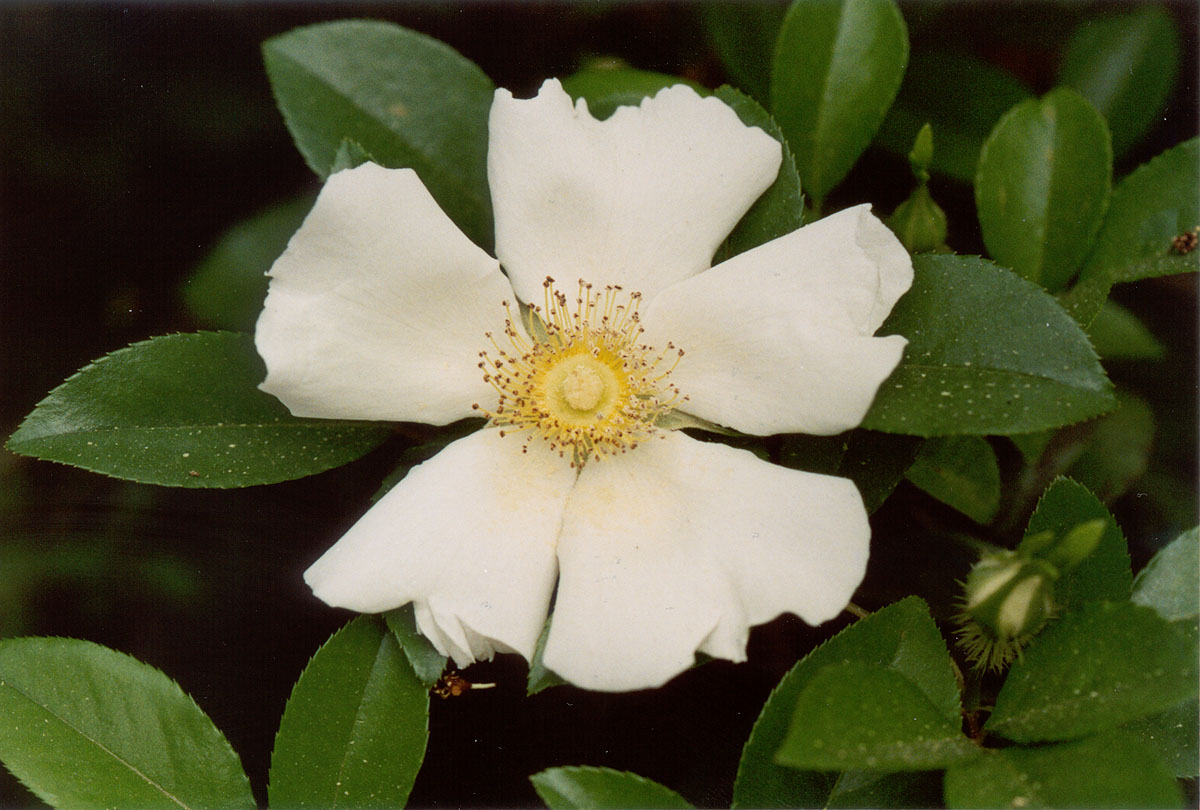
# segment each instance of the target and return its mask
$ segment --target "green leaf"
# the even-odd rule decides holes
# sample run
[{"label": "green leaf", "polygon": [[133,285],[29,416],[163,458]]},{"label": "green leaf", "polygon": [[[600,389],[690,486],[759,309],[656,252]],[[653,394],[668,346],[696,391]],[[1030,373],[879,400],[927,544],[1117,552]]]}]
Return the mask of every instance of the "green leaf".
[{"label": "green leaf", "polygon": [[894,104],[879,128],[876,143],[899,157],[907,157],[914,137],[925,122],[932,124],[937,143],[930,169],[968,183],[973,181],[983,143],[1000,117],[1012,107],[1030,96],[1029,90],[1012,75],[966,52],[955,50],[931,48],[914,51]]},{"label": "green leaf", "polygon": [[986,730],[1017,742],[1027,743],[1078,738],[1160,712],[1197,695],[1197,644],[1194,629],[1170,623],[1150,609],[1125,602],[1099,602],[1065,615],[1035,639],[1014,666],[997,697],[995,709],[985,725]]},{"label": "green leaf", "polygon": [[836,779],[824,773],[793,770],[776,764],[773,757],[786,736],[798,698],[817,674],[827,667],[848,662],[888,667],[912,682],[948,723],[959,717],[960,707],[957,683],[944,640],[930,616],[927,605],[917,597],[908,597],[860,620],[809,653],[785,675],[766,702],[743,750],[734,788],[734,808],[824,806],[836,786]]},{"label": "green leaf", "polygon": [[552,810],[601,810],[637,807],[670,810],[694,807],[677,793],[658,783],[632,773],[597,767],[578,766],[550,768],[529,777],[534,788],[546,806]]},{"label": "green leaf", "polygon": [[1160,756],[1174,775],[1183,778],[1195,778],[1200,772],[1200,703],[1195,699],[1182,702],[1162,713],[1141,718],[1125,725],[1123,729],[1152,747]]},{"label": "green leaf", "polygon": [[1200,613],[1200,592],[1197,588],[1196,573],[1200,568],[1200,529],[1194,528],[1183,533],[1165,547],[1158,551],[1133,582],[1132,602],[1155,610],[1166,619],[1173,621],[1196,618]]},{"label": "green leaf", "polygon": [[949,808],[1010,807],[1081,808],[1157,808],[1182,806],[1182,796],[1176,782],[1152,749],[1130,735],[1113,733],[1071,743],[1035,748],[1007,748],[968,763],[951,767],[945,774],[945,801]]},{"label": "green leaf", "polygon": [[1129,598],[1132,581],[1131,566],[1125,539],[1115,520],[1101,502],[1082,485],[1067,478],[1060,478],[1053,482],[1040,499],[1028,523],[1026,537],[1048,531],[1056,538],[1065,536],[1072,528],[1091,520],[1100,519],[1104,521],[1104,532],[1095,550],[1076,567],[1062,577],[1055,585],[1056,603],[1069,609],[1077,608],[1090,602],[1107,600],[1119,602]]},{"label": "green leaf", "polygon": [[863,429],[856,429],[851,434],[836,472],[838,476],[850,478],[858,488],[868,512],[874,512],[887,498],[900,482],[917,456],[924,441],[915,437],[884,433]]},{"label": "green leaf", "polygon": [[1060,83],[1075,88],[1105,116],[1111,129],[1114,151],[1118,156],[1137,143],[1156,121],[1169,97],[1179,70],[1180,52],[1179,37],[1169,16],[1161,7],[1148,5],[1130,13],[1088,18],[1071,36],[1060,70]]},{"label": "green leaf", "polygon": [[900,365],[882,386],[861,426],[881,431],[926,436],[963,434],[1000,435],[1031,432],[1083,420],[1107,411],[1114,403],[1111,387],[1084,333],[1048,294],[1009,271],[974,256],[921,254],[913,258],[915,277],[912,288],[901,298],[878,334],[900,334],[910,340]]},{"label": "green leaf", "polygon": [[492,215],[486,176],[487,123],[494,90],[492,82],[477,66],[440,41],[389,23],[373,21],[339,21],[303,27],[269,39],[263,45],[266,70],[284,120],[306,162],[323,179],[330,174],[343,139],[350,138],[382,165],[391,168],[413,167],[442,209],[475,243],[488,250],[492,243]]},{"label": "green leaf", "polygon": [[881,770],[926,770],[940,768],[976,756],[980,751],[963,736],[959,717],[948,719],[907,677],[882,666],[854,662],[826,667],[813,678],[797,699],[789,731],[775,758],[778,763],[808,770],[876,769]]},{"label": "green leaf", "polygon": [[1135,315],[1111,300],[1106,300],[1094,319],[1087,327],[1087,334],[1097,353],[1102,359],[1123,360],[1159,360],[1165,355],[1165,347]]},{"label": "green leaf", "polygon": [[538,640],[533,658],[530,662],[526,690],[527,696],[532,696],[552,686],[562,685],[568,683],[552,671],[545,667],[543,660],[544,651],[553,617],[551,613],[546,620]]},{"label": "green leaf", "polygon": [[42,400],[9,440],[7,447],[15,453],[67,464],[137,482],[186,487],[240,487],[295,479],[348,463],[374,448],[388,436],[388,429],[377,424],[294,418],[277,399],[256,389],[266,372],[249,336],[227,333],[197,333],[160,336],[112,353],[76,373]]},{"label": "green leaf", "polygon": [[778,36],[785,10],[782,5],[762,3],[741,3],[713,2],[701,7],[701,20],[715,53],[721,61],[734,85],[763,105],[769,104],[770,64],[763,56],[771,51]]},{"label": "green leaf", "polygon": [[796,166],[808,192],[814,198],[818,209],[829,191],[846,175],[873,137],[894,98],[902,80],[909,50],[906,26],[894,0],[795,0],[786,15],[775,47],[771,81],[771,109],[795,155]]},{"label": "green leaf", "polygon": [[392,634],[376,618],[357,617],[331,637],[315,654],[294,688],[283,715],[271,760],[269,804],[281,808],[355,808],[404,807],[424,757],[428,734],[429,692],[413,671]]},{"label": "green leaf", "polygon": [[231,228],[222,235],[214,247],[185,282],[180,291],[188,311],[205,326],[220,329],[251,331],[261,313],[268,286],[267,271],[282,252],[312,206],[314,199],[311,195],[305,195],[273,206]]},{"label": "green leaf", "polygon": [[1088,257],[1077,282],[1063,297],[1063,304],[1080,323],[1088,324],[1094,318],[1114,284],[1173,274],[1197,271],[1200,267],[1200,249],[1181,254],[1173,248],[1173,240],[1200,226],[1200,139],[1194,138],[1169,149],[1139,167],[1119,183],[1113,191],[1109,207],[1092,252]]},{"label": "green leaf", "polygon": [[1111,184],[1112,152],[1106,124],[1097,111],[1074,90],[1059,88],[1040,98],[1020,102],[999,121],[983,146],[975,179],[976,206],[985,244],[997,262],[1053,292],[1061,288],[1076,274],[1093,243],[1107,208]]},{"label": "green leaf", "polygon": [[907,479],[932,496],[956,509],[980,524],[988,524],[995,515],[1000,503],[1000,472],[994,451],[985,439],[973,436],[954,436],[927,440],[906,474]]},{"label": "green leaf", "polygon": [[876,771],[846,771],[837,775],[826,806],[830,808],[878,808],[899,808],[936,807],[941,804],[942,788],[942,773],[937,771],[882,772]]},{"label": "green leaf", "polygon": [[352,169],[369,162],[376,162],[362,145],[349,138],[344,138],[341,143],[330,167],[329,174],[331,175],[344,170]]},{"label": "green leaf", "polygon": [[1057,428],[1025,434],[1014,434],[1007,437],[1018,449],[1026,465],[1031,467],[1036,465],[1054,437],[1058,433]]},{"label": "green leaf", "polygon": [[1093,492],[1104,502],[1109,503],[1124,494],[1147,470],[1155,434],[1155,420],[1150,406],[1140,397],[1122,392],[1117,392],[1117,410],[1097,420],[1086,446],[1068,470],[1068,474]]},{"label": "green leaf", "polygon": [[447,657],[438,652],[427,638],[419,632],[416,626],[413,607],[411,603],[399,608],[388,611],[383,615],[388,628],[403,651],[408,662],[417,677],[427,689],[432,687],[440,678],[446,667]]},{"label": "green leaf", "polygon": [[638,106],[644,98],[653,96],[663,89],[674,85],[685,84],[703,96],[709,95],[710,91],[697,83],[678,76],[626,67],[594,67],[581,70],[562,80],[563,89],[574,99],[582,98],[587,101],[590,113],[597,119],[607,119],[619,106]]},{"label": "green leaf", "polygon": [[34,793],[55,808],[255,808],[255,803],[237,755],[209,719],[180,687],[159,671],[131,657],[86,641],[51,638],[19,638],[0,641],[0,761]]},{"label": "green leaf", "polygon": [[713,261],[714,265],[733,256],[793,231],[803,225],[803,210],[804,198],[793,155],[779,126],[759,104],[749,97],[726,85],[717,89],[715,95],[734,110],[745,125],[760,128],[782,144],[782,160],[777,179],[754,203],[718,250]]}]

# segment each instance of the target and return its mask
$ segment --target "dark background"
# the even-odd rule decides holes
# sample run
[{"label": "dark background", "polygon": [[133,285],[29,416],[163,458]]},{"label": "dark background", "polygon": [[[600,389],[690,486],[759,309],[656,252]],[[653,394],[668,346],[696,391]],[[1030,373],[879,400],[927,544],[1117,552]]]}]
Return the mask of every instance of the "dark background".
[{"label": "dark background", "polygon": [[[587,56],[614,54],[639,67],[686,75],[713,87],[726,79],[690,4],[450,5],[277,4],[0,5],[0,436],[8,436],[42,396],[82,365],[133,340],[200,327],[181,305],[180,286],[226,228],[272,203],[317,187],[274,107],[258,48],[263,39],[307,22],[350,17],[389,19],[442,39],[479,64],[499,86],[530,94],[544,77],[570,74]],[[353,465],[300,481],[237,491],[172,490],[133,484],[0,452],[0,635],[60,635],[84,638],[127,652],[164,670],[197,699],[239,752],[262,802],[272,737],[291,686],[313,651],[349,617],[314,600],[299,576],[363,511],[381,479],[394,467],[405,444],[393,441]],[[523,662],[508,656],[468,673],[476,681],[497,680],[499,688],[433,704],[428,758],[411,799],[414,806],[536,805],[527,775],[556,764],[590,764],[629,769],[665,783],[702,805],[728,805],[739,750],[769,689],[805,649],[843,626],[839,621],[815,630],[786,617],[753,634],[749,665],[711,664],[686,674],[661,691],[607,697],[561,687],[525,700]],[[1155,401],[1160,424],[1155,466],[1182,489],[1182,515],[1162,516],[1129,497],[1113,505],[1134,545],[1135,565],[1195,516],[1195,280],[1163,279],[1121,293],[1171,350],[1167,362],[1110,369],[1116,378]],[[1118,6],[971,4],[968,9],[923,2],[904,7],[915,49],[952,37],[1018,75],[1037,93],[1049,89],[1065,35],[1082,15],[1119,10]],[[905,484],[878,515],[872,579],[895,581],[897,566],[911,571],[919,593],[924,572],[963,569],[967,559],[933,538],[931,527],[955,521],[938,505]],[[1163,122],[1118,168],[1119,172],[1196,133],[1195,5],[1170,5],[1185,40],[1181,81]],[[828,207],[869,199],[886,212],[909,192],[908,167],[895,157],[869,151]],[[970,188],[935,179],[934,193],[952,217],[952,243],[962,252],[980,252]],[[36,805],[36,800],[0,770],[0,806]],[[896,595],[876,592],[860,601],[873,609]]]}]

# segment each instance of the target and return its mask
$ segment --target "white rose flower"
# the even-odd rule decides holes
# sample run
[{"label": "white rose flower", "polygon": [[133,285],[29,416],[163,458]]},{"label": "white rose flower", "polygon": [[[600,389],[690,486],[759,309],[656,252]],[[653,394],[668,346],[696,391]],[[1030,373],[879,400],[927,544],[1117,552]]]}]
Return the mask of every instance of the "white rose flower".
[{"label": "white rose flower", "polygon": [[461,667],[505,650],[531,658],[554,598],[543,664],[579,687],[616,691],[659,686],[692,664],[696,653],[744,661],[749,628],[789,611],[816,625],[840,613],[864,576],[870,532],[861,497],[850,480],[783,468],[726,445],[699,441],[655,423],[672,408],[749,434],[835,434],[857,426],[907,344],[902,336],[871,337],[913,279],[909,255],[865,205],[839,212],[709,269],[714,252],[758,196],[774,182],[781,160],[780,144],[718,100],[677,85],[599,122],[551,80],[529,101],[498,89],[490,115],[488,173],[496,225],[496,259],[471,243],[441,211],[414,172],[366,165],[331,176],[308,217],[276,264],[255,340],[269,372],[262,386],[298,416],[447,423],[481,413],[489,424],[411,471],[304,574],[315,594],[330,605],[375,613],[413,602],[419,630]]}]

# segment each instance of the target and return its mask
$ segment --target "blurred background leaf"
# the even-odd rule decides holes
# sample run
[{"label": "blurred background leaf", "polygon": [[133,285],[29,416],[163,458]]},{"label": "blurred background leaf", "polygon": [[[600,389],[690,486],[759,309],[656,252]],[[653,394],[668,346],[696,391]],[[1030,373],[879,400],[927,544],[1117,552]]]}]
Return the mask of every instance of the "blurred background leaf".
[{"label": "blurred background leaf", "polygon": [[281,254],[311,208],[315,198],[309,194],[274,205],[231,228],[222,235],[214,247],[180,288],[180,294],[188,311],[204,326],[222,330],[251,332],[261,312],[268,286],[267,271]]},{"label": "blurred background leaf", "polygon": [[1073,33],[1066,49],[1060,69],[1060,83],[1076,89],[1095,106],[1108,121],[1115,155],[1122,155],[1148,131],[1166,103],[1178,75],[1180,54],[1179,36],[1169,15],[1159,6],[1145,6],[1134,11],[1086,20]]}]

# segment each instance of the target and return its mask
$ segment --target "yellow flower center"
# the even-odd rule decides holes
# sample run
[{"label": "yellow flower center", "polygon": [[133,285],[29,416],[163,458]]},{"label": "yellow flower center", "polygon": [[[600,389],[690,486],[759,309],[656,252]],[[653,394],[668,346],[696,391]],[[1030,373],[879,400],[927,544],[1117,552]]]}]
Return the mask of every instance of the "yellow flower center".
[{"label": "yellow flower center", "polygon": [[523,314],[526,332],[517,331],[508,302],[505,330],[511,349],[503,348],[489,332],[495,353],[481,352],[479,366],[500,397],[494,411],[473,405],[506,435],[510,428],[525,435],[524,451],[538,437],[564,457],[570,451],[572,467],[630,450],[657,432],[656,419],[685,398],[665,381],[684,352],[670,343],[661,351],[637,342],[643,332],[638,313],[641,293],[624,293],[619,286],[606,287],[603,292],[593,292],[592,285],[580,280],[573,308],[548,276],[545,282],[545,306],[530,306]]}]

